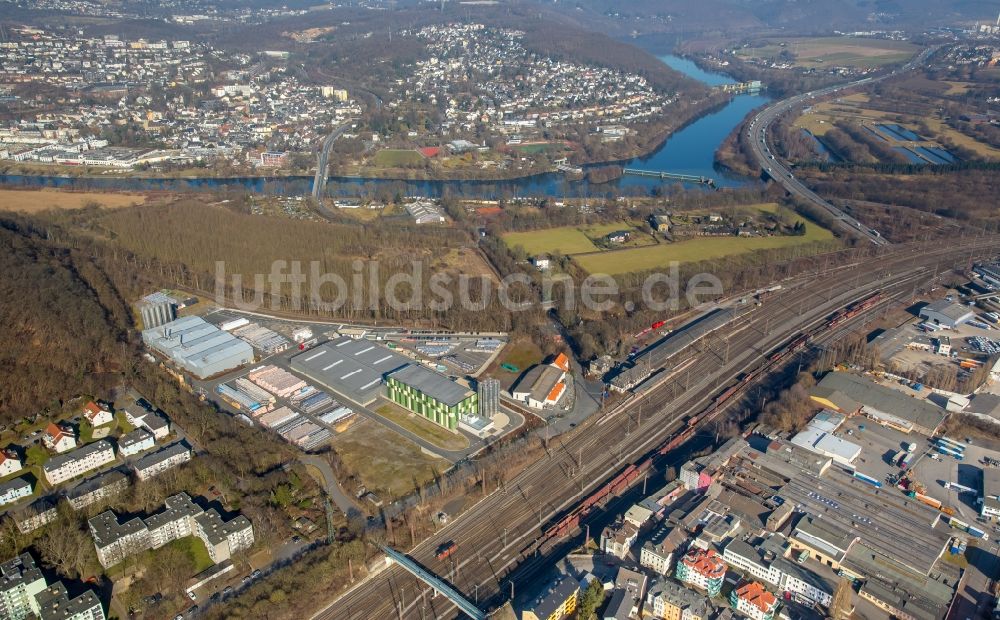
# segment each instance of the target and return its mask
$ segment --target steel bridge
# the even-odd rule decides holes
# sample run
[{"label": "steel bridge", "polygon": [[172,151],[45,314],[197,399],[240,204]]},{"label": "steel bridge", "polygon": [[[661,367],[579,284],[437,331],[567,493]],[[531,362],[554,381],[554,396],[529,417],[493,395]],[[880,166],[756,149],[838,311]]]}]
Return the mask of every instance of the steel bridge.
[{"label": "steel bridge", "polygon": [[406,555],[388,546],[381,547],[390,560],[394,561],[416,577],[447,598],[461,611],[474,620],[487,620],[487,615],[467,599],[456,589],[432,572],[426,569]]},{"label": "steel bridge", "polygon": [[696,183],[714,186],[716,181],[711,178],[707,177],[661,171],[654,171],[628,168],[624,168],[623,173],[624,175],[656,178],[682,181],[683,182]]}]

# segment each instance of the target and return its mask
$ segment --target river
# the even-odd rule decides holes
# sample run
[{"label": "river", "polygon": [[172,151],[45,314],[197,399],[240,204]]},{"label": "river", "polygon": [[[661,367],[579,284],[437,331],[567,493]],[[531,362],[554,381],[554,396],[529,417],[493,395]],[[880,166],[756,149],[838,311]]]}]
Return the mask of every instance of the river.
[{"label": "river", "polygon": [[[370,194],[379,186],[405,187],[405,194],[439,197],[447,191],[457,195],[482,198],[496,198],[502,195],[572,197],[600,196],[610,191],[647,194],[665,183],[669,185],[677,182],[644,177],[627,176],[607,184],[594,185],[585,180],[571,181],[558,172],[502,181],[406,181],[333,177],[329,179],[328,191],[335,196],[352,196]],[[714,165],[714,153],[719,145],[750,111],[770,100],[767,96],[753,94],[735,95],[725,106],[697,119],[672,135],[650,154],[623,162],[624,167],[677,173],[714,178],[718,187],[734,187],[747,183],[747,179],[725,173]],[[177,179],[148,178],[80,177],[33,175],[0,175],[0,184],[30,187],[125,191],[211,191],[229,188],[261,193],[304,195],[311,192],[312,177],[181,178]],[[728,76],[703,70],[689,60],[671,55],[658,56],[662,62],[692,78],[712,86],[734,82]]]}]

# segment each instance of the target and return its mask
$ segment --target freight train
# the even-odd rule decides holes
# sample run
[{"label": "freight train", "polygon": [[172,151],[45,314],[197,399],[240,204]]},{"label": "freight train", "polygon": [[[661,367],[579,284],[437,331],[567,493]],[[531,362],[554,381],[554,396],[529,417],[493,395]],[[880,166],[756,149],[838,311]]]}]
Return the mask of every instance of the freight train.
[{"label": "freight train", "polygon": [[799,333],[773,352],[756,368],[740,376],[737,381],[715,397],[707,409],[700,413],[687,419],[683,427],[676,431],[657,448],[638,463],[630,464],[548,527],[542,536],[531,543],[528,548],[537,548],[549,540],[570,534],[593,509],[625,491],[641,476],[653,467],[655,462],[680,446],[693,436],[699,424],[709,421],[721,413],[735,397],[742,394],[755,380],[769,372],[792,354],[804,348],[813,337],[854,317],[878,304],[884,298],[880,291],[848,305],[831,316],[827,322],[808,332]]}]

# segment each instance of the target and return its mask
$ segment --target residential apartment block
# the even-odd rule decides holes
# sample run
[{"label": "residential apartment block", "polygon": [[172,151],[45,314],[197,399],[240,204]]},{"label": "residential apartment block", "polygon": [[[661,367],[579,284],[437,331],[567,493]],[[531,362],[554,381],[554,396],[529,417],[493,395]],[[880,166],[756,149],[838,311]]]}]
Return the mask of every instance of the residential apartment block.
[{"label": "residential apartment block", "polygon": [[29,554],[26,553],[0,564],[0,618],[7,620],[24,620],[28,618],[38,618],[42,620],[105,620],[105,614],[101,603],[93,591],[88,590],[75,598],[70,599],[63,583],[58,581],[48,586],[44,577]]},{"label": "residential apartment block", "polygon": [[778,603],[777,597],[765,589],[761,583],[755,581],[741,585],[733,590],[730,595],[730,603],[735,610],[753,620],[772,620]]},{"label": "residential apartment block", "polygon": [[684,584],[689,584],[708,593],[712,597],[717,596],[720,592],[726,572],[726,565],[721,556],[712,549],[691,548],[678,563],[676,571],[676,578]]},{"label": "residential apartment block", "polygon": [[182,442],[178,442],[140,458],[133,464],[133,468],[140,481],[147,480],[184,463],[191,460],[191,450]]},{"label": "residential apartment block", "polygon": [[123,456],[130,456],[155,447],[155,439],[153,434],[145,428],[137,428],[118,437],[118,443],[119,453]]},{"label": "residential apartment block", "polygon": [[706,598],[700,594],[675,582],[667,580],[654,582],[650,587],[646,597],[646,611],[651,611],[655,617],[667,620],[708,620],[713,609]]},{"label": "residential apartment block", "polygon": [[93,470],[115,460],[114,446],[108,440],[99,440],[67,453],[55,456],[48,460],[42,467],[47,480],[51,484],[55,485]]},{"label": "residential apartment block", "polygon": [[38,615],[39,609],[35,596],[46,588],[46,582],[41,572],[36,566],[32,557],[28,553],[24,553],[19,556],[0,564],[0,617],[10,620],[21,620]]},{"label": "residential apartment block", "polygon": [[16,501],[22,498],[30,496],[33,492],[33,485],[27,478],[19,477],[0,484],[0,505],[5,505]]},{"label": "residential apartment block", "polygon": [[156,549],[174,540],[193,535],[198,537],[205,545],[212,560],[217,563],[228,559],[234,554],[253,545],[254,539],[252,524],[246,517],[239,515],[226,522],[214,508],[206,511],[193,502],[185,492],[167,498],[164,511],[145,518],[135,517],[122,523],[112,511],[107,511],[91,519],[89,525],[99,560],[105,568],[115,565],[127,557],[149,549]]},{"label": "residential apartment block", "polygon": [[128,476],[118,469],[114,469],[83,481],[65,493],[66,498],[74,510],[80,510],[99,502],[118,495],[126,490],[129,484]]}]

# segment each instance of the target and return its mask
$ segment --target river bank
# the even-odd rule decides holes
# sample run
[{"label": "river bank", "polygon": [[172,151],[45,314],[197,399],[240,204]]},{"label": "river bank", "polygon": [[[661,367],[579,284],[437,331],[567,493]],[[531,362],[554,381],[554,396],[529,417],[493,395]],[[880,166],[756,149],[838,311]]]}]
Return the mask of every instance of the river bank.
[{"label": "river bank", "polygon": [[[337,176],[330,177],[327,187],[328,197],[358,197],[373,198],[379,193],[440,197],[447,195],[486,199],[513,197],[558,197],[581,198],[621,195],[648,195],[677,182],[647,177],[625,176],[605,183],[590,183],[586,177],[574,180],[559,172],[544,172],[515,178],[434,180],[428,179]],[[583,169],[611,165],[634,169],[664,171],[698,177],[713,178],[717,187],[740,187],[754,181],[721,169],[715,162],[715,150],[749,112],[770,100],[764,95],[739,94],[728,98],[706,112],[702,110],[661,140],[651,152],[625,160],[588,164]],[[9,186],[128,192],[160,191],[177,192],[213,192],[238,191],[278,195],[307,195],[311,193],[313,179],[312,175],[212,177],[146,177],[76,176],[26,174],[0,174],[0,184]],[[689,60],[665,54],[659,59],[669,66],[712,86],[735,81],[725,76],[705,71]]]}]

